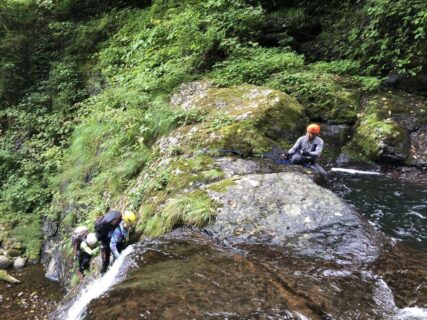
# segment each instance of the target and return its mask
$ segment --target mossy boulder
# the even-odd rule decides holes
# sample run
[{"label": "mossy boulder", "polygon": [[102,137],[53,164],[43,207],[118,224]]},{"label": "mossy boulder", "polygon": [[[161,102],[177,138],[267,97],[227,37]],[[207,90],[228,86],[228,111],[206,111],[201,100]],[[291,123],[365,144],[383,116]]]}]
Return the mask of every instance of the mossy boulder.
[{"label": "mossy boulder", "polygon": [[188,110],[193,109],[204,115],[202,122],[187,128],[187,140],[187,144],[196,145],[200,148],[221,149],[219,148],[234,149],[244,154],[269,150],[276,143],[289,146],[303,131],[307,121],[303,111],[303,107],[292,97],[277,90],[248,85],[244,85],[228,88],[215,88],[207,82],[198,82],[183,85],[171,99],[172,105]]},{"label": "mossy boulder", "polygon": [[360,93],[359,91],[352,91],[341,88],[332,94],[319,95],[315,97],[309,96],[300,99],[306,108],[306,112],[309,118],[315,121],[325,122],[337,124],[352,124],[356,122],[359,109]]},{"label": "mossy boulder", "polygon": [[334,73],[330,73],[326,70],[312,67],[310,71],[294,72],[290,74],[287,72],[274,75],[266,85],[283,91],[289,93],[301,102],[310,121],[337,124],[354,124],[357,120],[357,114],[360,110],[361,86],[357,80],[351,77],[340,76]]},{"label": "mossy boulder", "polygon": [[8,256],[12,257],[16,257],[20,256],[22,252],[20,251],[22,250],[16,250],[18,249],[10,248],[12,249],[8,249],[7,252]]},{"label": "mossy boulder", "polygon": [[361,153],[372,161],[381,162],[390,162],[398,164],[418,164],[425,165],[427,162],[425,151],[426,144],[425,139],[425,125],[427,118],[427,107],[424,99],[407,93],[397,92],[388,92],[367,97],[365,101],[364,112],[361,116],[357,126],[355,132],[351,145],[359,149]]},{"label": "mossy boulder", "polygon": [[374,113],[368,113],[363,116],[356,130],[356,133],[354,139],[355,144],[360,147],[364,155],[366,155],[371,160],[379,162],[399,162],[403,163],[407,158],[409,154],[409,136],[405,129],[399,126],[393,119],[389,118],[384,120],[378,117],[378,115]]}]

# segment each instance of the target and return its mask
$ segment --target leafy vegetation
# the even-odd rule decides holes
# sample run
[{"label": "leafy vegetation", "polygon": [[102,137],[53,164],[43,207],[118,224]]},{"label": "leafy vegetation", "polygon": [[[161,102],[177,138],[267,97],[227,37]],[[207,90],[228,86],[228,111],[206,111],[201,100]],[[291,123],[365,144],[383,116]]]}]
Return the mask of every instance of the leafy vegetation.
[{"label": "leafy vegetation", "polygon": [[[424,2],[417,0],[403,2],[392,0],[354,2],[306,1],[301,2],[225,0],[86,1],[78,0],[9,0],[0,2],[0,211],[0,220],[16,220],[14,235],[27,247],[27,254],[34,258],[40,250],[41,216],[56,216],[68,208],[62,225],[64,233],[77,223],[92,224],[94,217],[119,201],[128,192],[131,206],[140,213],[139,231],[155,236],[181,224],[203,225],[213,218],[212,205],[206,195],[195,190],[183,194],[182,189],[223,179],[223,173],[204,158],[196,156],[197,144],[182,148],[173,145],[169,153],[178,160],[174,165],[152,169],[161,159],[161,154],[153,148],[158,140],[178,127],[205,121],[204,129],[211,134],[219,133],[230,138],[227,144],[251,150],[265,147],[277,132],[263,132],[268,139],[258,135],[268,118],[252,124],[237,122],[228,115],[209,118],[209,111],[173,109],[169,104],[170,95],[181,82],[206,78],[223,87],[246,83],[278,89],[295,97],[305,108],[304,113],[313,121],[352,124],[356,121],[361,93],[379,90],[381,74],[392,71],[408,74],[420,74],[423,64],[422,57],[427,13]],[[233,138],[242,130],[248,135],[239,140]],[[277,108],[271,112],[282,120],[281,109]],[[189,162],[187,169],[178,167]],[[180,170],[187,174],[176,174]]]}]

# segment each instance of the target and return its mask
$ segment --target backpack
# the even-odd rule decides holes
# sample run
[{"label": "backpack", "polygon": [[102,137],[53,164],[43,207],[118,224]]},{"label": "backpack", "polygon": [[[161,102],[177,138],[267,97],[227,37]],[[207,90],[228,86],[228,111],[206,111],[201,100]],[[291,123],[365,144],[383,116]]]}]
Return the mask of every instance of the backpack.
[{"label": "backpack", "polygon": [[74,228],[73,234],[71,238],[72,245],[73,251],[75,255],[79,255],[80,253],[80,246],[82,242],[86,237],[89,232],[89,229],[85,226],[80,226],[75,229]]},{"label": "backpack", "polygon": [[95,230],[97,238],[100,241],[106,241],[108,240],[108,236],[112,230],[113,230],[119,225],[122,220],[122,214],[118,211],[111,211],[109,212],[103,216],[98,218],[95,223]]}]

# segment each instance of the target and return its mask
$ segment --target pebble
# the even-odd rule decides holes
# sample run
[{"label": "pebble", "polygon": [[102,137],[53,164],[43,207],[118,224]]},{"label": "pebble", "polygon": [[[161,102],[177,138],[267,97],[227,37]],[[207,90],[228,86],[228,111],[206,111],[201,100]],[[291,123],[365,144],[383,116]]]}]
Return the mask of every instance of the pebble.
[{"label": "pebble", "polygon": [[23,295],[23,292],[19,292],[17,295],[17,297],[19,297]]}]

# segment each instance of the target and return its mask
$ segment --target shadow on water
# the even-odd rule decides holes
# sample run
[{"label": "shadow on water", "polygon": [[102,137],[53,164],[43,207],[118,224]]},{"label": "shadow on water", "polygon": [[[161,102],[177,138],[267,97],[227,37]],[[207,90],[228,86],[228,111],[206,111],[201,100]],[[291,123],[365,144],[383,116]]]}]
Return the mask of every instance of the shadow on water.
[{"label": "shadow on water", "polygon": [[329,176],[331,180],[328,184],[330,189],[351,204],[377,228],[386,234],[398,240],[403,240],[412,247],[419,250],[427,251],[427,184],[401,180],[384,176],[367,176],[333,173]]}]

